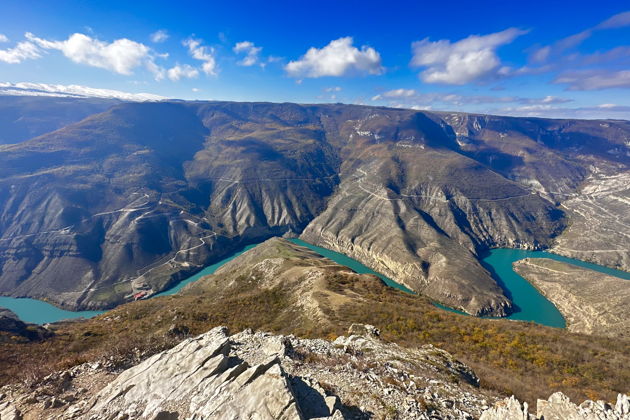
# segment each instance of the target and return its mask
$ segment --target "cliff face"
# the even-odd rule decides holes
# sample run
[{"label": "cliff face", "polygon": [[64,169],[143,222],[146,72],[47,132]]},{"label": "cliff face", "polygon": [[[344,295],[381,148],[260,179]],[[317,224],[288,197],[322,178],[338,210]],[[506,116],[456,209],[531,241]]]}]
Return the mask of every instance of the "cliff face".
[{"label": "cliff face", "polygon": [[604,335],[623,340],[630,340],[630,309],[628,303],[630,299],[630,281],[550,259],[536,258],[520,260],[514,263],[514,269],[517,273],[530,282],[552,302],[556,305],[568,322],[568,329],[573,332],[596,335]]},{"label": "cliff face", "polygon": [[569,215],[571,222],[567,229],[558,237],[552,251],[559,254],[623,270],[630,272],[630,171],[621,171],[607,170],[591,174],[583,184],[578,192],[570,195],[562,203],[561,208]]},{"label": "cliff face", "polygon": [[336,249],[432,298],[474,314],[502,315],[510,310],[510,303],[478,261],[478,252],[492,246],[548,247],[567,222],[556,204],[574,193],[593,167],[605,167],[614,174],[629,166],[625,139],[630,137],[630,126],[623,122],[545,120],[434,113],[343,105],[315,105],[202,102],[122,104],[78,123],[16,145],[0,147],[0,293],[16,296],[45,297],[58,304],[75,309],[110,307],[130,299],[136,291],[155,293],[246,244],[290,232],[316,244]]}]

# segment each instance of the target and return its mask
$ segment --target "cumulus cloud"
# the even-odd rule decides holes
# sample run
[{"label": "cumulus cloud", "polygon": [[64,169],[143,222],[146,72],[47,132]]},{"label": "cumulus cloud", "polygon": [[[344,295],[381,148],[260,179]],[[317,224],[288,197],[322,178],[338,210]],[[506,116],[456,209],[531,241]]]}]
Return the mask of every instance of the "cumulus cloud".
[{"label": "cumulus cloud", "polygon": [[234,46],[233,51],[238,54],[243,52],[246,56],[237,64],[244,66],[251,66],[255,64],[259,61],[259,55],[262,50],[262,47],[258,47],[253,43],[249,41],[243,41],[239,42]]},{"label": "cumulus cloud", "polygon": [[313,47],[308,50],[299,60],[291,61],[285,66],[285,70],[289,76],[299,78],[316,78],[324,76],[342,76],[352,74],[370,74],[375,75],[383,73],[380,54],[374,49],[367,46],[363,46],[359,49],[353,46],[353,37],[345,37],[332,41],[327,45],[320,49]]},{"label": "cumulus cloud", "polygon": [[420,78],[426,83],[436,83],[460,85],[484,79],[488,79],[509,73],[510,69],[502,65],[496,51],[498,47],[510,43],[516,38],[528,32],[515,28],[510,28],[503,31],[486,35],[473,35],[453,43],[449,40],[431,41],[427,38],[413,43],[412,48],[413,55],[410,66],[424,69],[420,74]]},{"label": "cumulus cloud", "polygon": [[74,62],[104,69],[123,75],[131,75],[136,68],[143,65],[152,60],[149,48],[143,44],[124,38],[119,39],[110,43],[102,41],[80,33],[73,34],[66,41],[53,41],[39,38],[28,32],[25,36],[31,43],[36,44],[39,48],[47,50],[51,49],[60,51],[68,58]]},{"label": "cumulus cloud", "polygon": [[214,48],[205,46],[202,45],[202,41],[194,38],[189,38],[182,43],[188,48],[190,55],[194,58],[203,62],[202,66],[202,70],[208,75],[216,76],[218,74],[218,70],[216,61]]},{"label": "cumulus cloud", "polygon": [[25,82],[19,83],[0,83],[0,94],[5,95],[34,96],[46,96],[87,98],[91,97],[100,98],[111,98],[129,101],[157,101],[167,99],[166,97],[145,93],[131,93],[115,90],[93,88],[79,85],[64,85],[54,84],[32,83]]},{"label": "cumulus cloud", "polygon": [[0,50],[0,61],[11,64],[16,64],[20,63],[25,60],[30,59],[36,59],[41,57],[41,51],[36,45],[31,42],[25,41],[19,43],[13,48],[6,49],[4,50]]},{"label": "cumulus cloud", "polygon": [[587,70],[583,71],[570,71],[560,74],[554,81],[554,83],[561,84],[567,84],[569,90],[575,90],[579,91],[590,90],[600,90],[614,88],[630,88],[630,71],[626,70],[619,71],[603,70]]},{"label": "cumulus cloud", "polygon": [[5,35],[4,34],[0,34],[0,43],[4,43],[9,42],[9,38]]},{"label": "cumulus cloud", "polygon": [[169,69],[166,73],[168,78],[173,81],[177,81],[183,78],[195,78],[199,76],[199,71],[193,67],[189,65],[185,64],[186,65],[177,65]]},{"label": "cumulus cloud", "polygon": [[165,41],[169,38],[169,33],[165,30],[158,30],[150,35],[150,38],[152,42],[157,43],[161,43]]},{"label": "cumulus cloud", "polygon": [[338,86],[333,86],[335,87],[328,87],[323,90],[326,92],[339,92],[343,89],[342,88]]}]

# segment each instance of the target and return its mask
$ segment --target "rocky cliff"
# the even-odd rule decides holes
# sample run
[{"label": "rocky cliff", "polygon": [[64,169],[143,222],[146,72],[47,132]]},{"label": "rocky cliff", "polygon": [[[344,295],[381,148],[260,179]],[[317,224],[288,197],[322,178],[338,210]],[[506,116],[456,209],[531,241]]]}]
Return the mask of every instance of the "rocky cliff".
[{"label": "rocky cliff", "polygon": [[314,105],[208,102],[127,103],[20,144],[0,147],[0,294],[43,298],[72,309],[108,308],[132,299],[138,291],[151,296],[246,244],[282,234],[301,234],[305,240],[343,252],[429,297],[473,314],[504,315],[512,305],[477,258],[480,252],[492,246],[547,247],[568,222],[558,203],[579,192],[579,185],[597,168],[605,168],[612,176],[629,167],[627,151],[630,126],[627,122],[524,119],[340,105]]},{"label": "rocky cliff", "polygon": [[630,339],[630,308],[628,304],[630,300],[630,281],[557,261],[543,258],[518,260],[513,265],[516,272],[531,283],[556,305],[568,322],[569,331],[587,334],[604,335],[621,339]]},{"label": "rocky cliff", "polygon": [[478,380],[472,370],[442,350],[429,345],[413,351],[380,341],[377,330],[372,326],[352,325],[349,336],[338,337],[335,341],[299,339],[295,337],[248,331],[229,336],[226,327],[219,327],[197,337],[187,339],[172,349],[156,355],[116,375],[99,364],[84,365],[49,376],[38,389],[30,390],[17,387],[5,387],[0,402],[2,420],[43,418],[56,419],[227,419],[304,419],[325,418],[338,419],[399,418],[403,419],[456,418],[477,418],[494,398],[477,389]]},{"label": "rocky cliff", "polygon": [[552,251],[559,254],[623,270],[630,271],[630,171],[599,171],[594,173],[584,182],[579,191],[568,196],[562,203],[561,208],[569,214],[571,222],[567,228],[557,239]]}]

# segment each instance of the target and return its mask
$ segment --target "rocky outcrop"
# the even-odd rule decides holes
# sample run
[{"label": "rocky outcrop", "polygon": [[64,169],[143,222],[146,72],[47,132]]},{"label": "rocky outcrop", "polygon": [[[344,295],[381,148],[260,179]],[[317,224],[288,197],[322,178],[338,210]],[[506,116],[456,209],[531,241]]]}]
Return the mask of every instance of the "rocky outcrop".
[{"label": "rocky outcrop", "polygon": [[4,308],[0,308],[0,343],[4,341],[10,341],[15,342],[16,338],[20,338],[27,341],[36,341],[44,339],[53,335],[51,331],[38,325],[26,323],[20,320],[14,312]]},{"label": "rocky outcrop", "polygon": [[630,280],[615,277],[587,269],[546,258],[529,258],[515,262],[513,266],[515,271],[530,282],[548,298],[560,311],[567,321],[569,330],[575,332],[596,335],[603,335],[621,339],[630,339],[630,333]]},{"label": "rocky outcrop", "polygon": [[[247,330],[231,336],[224,327],[215,328],[197,337],[187,339],[171,349],[155,355],[115,376],[103,373],[100,365],[80,366],[58,375],[56,395],[41,398],[46,392],[43,388],[20,390],[14,387],[6,390],[5,406],[21,412],[27,418],[74,419],[262,419],[357,419],[380,418],[419,419],[453,419],[478,417],[492,399],[477,388],[478,380],[473,372],[446,352],[429,345],[414,350],[379,341],[376,327],[356,324],[349,330],[354,334],[331,341],[302,339]],[[86,378],[99,376],[108,382],[105,386],[87,385]]]},{"label": "rocky outcrop", "polygon": [[537,412],[536,417],[528,413],[528,406],[525,402],[521,407],[521,403],[512,396],[496,403],[494,407],[484,411],[479,420],[598,420],[602,419],[611,420],[625,420],[630,419],[630,400],[628,395],[619,394],[615,406],[603,401],[595,401],[587,400],[578,406],[570,401],[563,393],[557,392],[550,396],[548,400],[537,400]]},{"label": "rocky outcrop", "polygon": [[[167,352],[158,354],[138,365],[124,372],[89,402],[85,418],[104,419],[115,419],[124,416],[143,419],[166,418],[206,418],[210,419],[235,418],[250,418],[255,415],[265,418],[276,419],[301,418],[300,414],[286,374],[281,368],[277,355],[270,352],[268,359],[252,366],[246,362],[230,356],[230,343],[225,329],[219,328],[199,337],[187,340]],[[269,349],[260,349],[263,354]]]},{"label": "rocky outcrop", "polygon": [[534,417],[529,414],[528,409],[528,405],[526,402],[522,404],[513,396],[510,397],[498,402],[491,408],[483,412],[479,420],[535,420]]},{"label": "rocky outcrop", "polygon": [[5,396],[3,393],[0,397],[0,419],[5,420],[22,420],[23,418],[20,411],[12,404],[9,402],[1,401]]}]

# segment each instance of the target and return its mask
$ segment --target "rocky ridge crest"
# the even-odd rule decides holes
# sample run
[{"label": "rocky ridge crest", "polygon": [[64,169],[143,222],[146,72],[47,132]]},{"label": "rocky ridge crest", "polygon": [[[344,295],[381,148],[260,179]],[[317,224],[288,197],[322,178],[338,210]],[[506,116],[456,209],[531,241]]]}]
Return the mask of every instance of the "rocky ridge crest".
[{"label": "rocky ridge crest", "polygon": [[[446,418],[450,419],[477,418],[488,403],[497,399],[477,389],[478,379],[472,370],[443,350],[428,345],[417,349],[407,349],[379,340],[377,328],[353,324],[348,335],[332,340],[304,339],[247,330],[231,336],[225,327],[217,327],[200,336],[186,339],[174,348],[155,355],[117,375],[105,372],[107,367],[101,364],[81,365],[46,380],[42,387],[29,392],[15,387],[2,389],[3,397],[0,414],[2,420],[40,418],[63,419],[220,419],[258,418],[262,419],[369,418],[396,417],[406,419]],[[56,395],[46,397],[45,387],[55,382],[59,388]],[[97,378],[93,384],[89,385],[90,378]]]},{"label": "rocky ridge crest", "polygon": [[538,399],[537,404],[537,412],[536,416],[529,414],[527,402],[522,404],[513,396],[500,401],[492,408],[483,413],[479,420],[625,420],[630,419],[630,399],[627,395],[619,394],[614,406],[604,401],[595,401],[588,400],[579,405],[572,403],[568,397],[560,392],[556,392],[546,400]]}]

